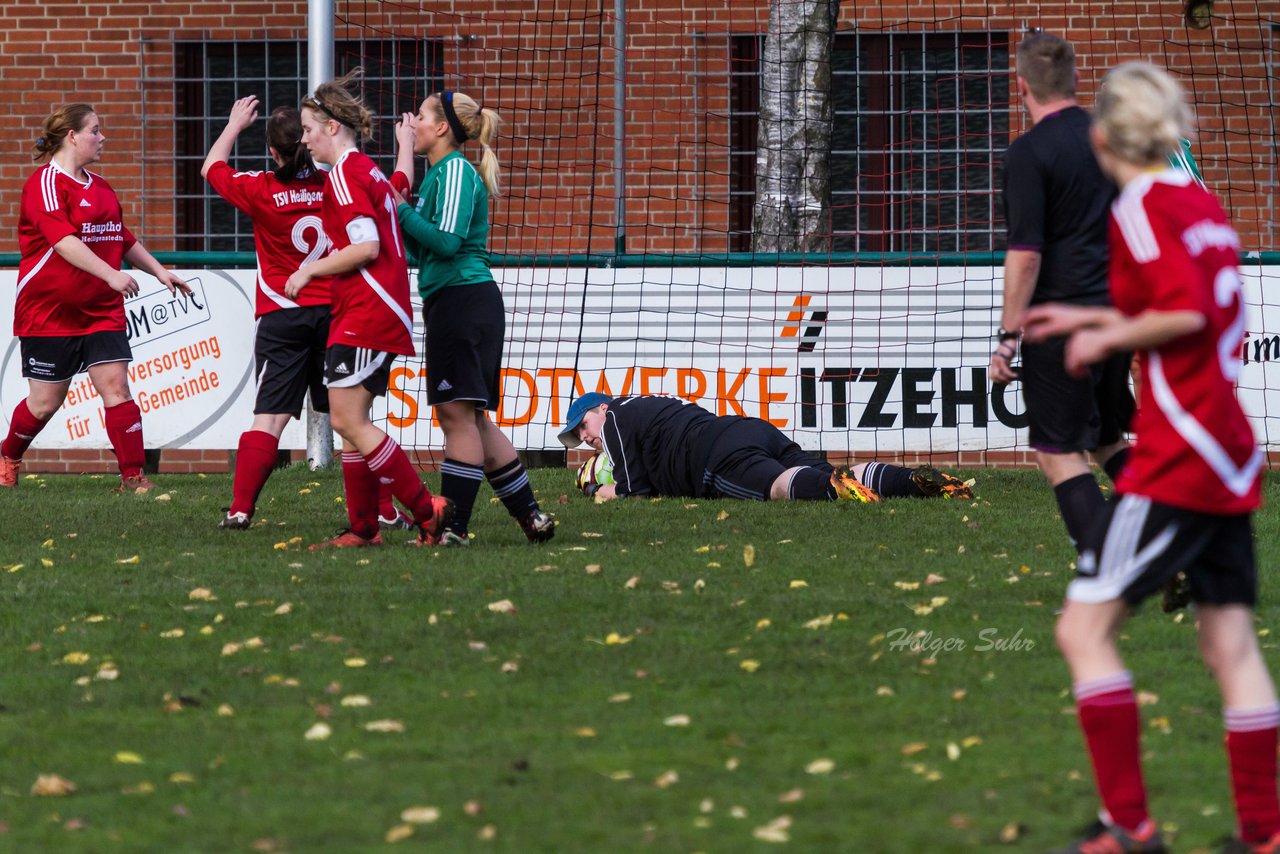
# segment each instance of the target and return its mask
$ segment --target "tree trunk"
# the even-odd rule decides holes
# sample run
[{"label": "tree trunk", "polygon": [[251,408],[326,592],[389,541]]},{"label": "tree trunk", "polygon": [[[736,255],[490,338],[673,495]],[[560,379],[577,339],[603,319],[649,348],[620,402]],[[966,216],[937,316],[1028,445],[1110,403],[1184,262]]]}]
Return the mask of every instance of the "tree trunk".
[{"label": "tree trunk", "polygon": [[761,59],[761,90],[756,172],[756,199],[753,215],[753,250],[757,252],[830,252],[830,200],[829,157],[833,120],[831,97],[831,52],[840,0],[771,0],[769,27]]}]

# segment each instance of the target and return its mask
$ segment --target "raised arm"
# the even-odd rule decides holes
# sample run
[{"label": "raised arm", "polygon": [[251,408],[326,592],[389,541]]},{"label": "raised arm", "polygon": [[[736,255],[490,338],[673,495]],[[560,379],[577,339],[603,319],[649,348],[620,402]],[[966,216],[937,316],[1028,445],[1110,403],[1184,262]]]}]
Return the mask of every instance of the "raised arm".
[{"label": "raised arm", "polygon": [[228,121],[222,132],[212,145],[202,166],[201,175],[206,178],[210,168],[216,163],[225,162],[229,159],[236,140],[241,132],[251,126],[258,116],[258,97],[248,96],[238,100],[233,104]]}]

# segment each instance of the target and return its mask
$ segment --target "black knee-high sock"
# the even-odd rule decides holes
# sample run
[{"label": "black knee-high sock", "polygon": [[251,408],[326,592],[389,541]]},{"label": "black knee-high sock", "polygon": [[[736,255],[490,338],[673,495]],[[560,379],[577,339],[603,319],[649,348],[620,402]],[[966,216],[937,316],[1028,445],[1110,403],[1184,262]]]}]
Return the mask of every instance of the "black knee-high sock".
[{"label": "black knee-high sock", "polygon": [[485,474],[496,494],[513,517],[518,520],[522,520],[539,507],[525,469],[517,458],[506,465]]},{"label": "black knee-high sock", "polygon": [[925,497],[925,493],[915,483],[912,478],[912,470],[898,465],[871,462],[866,464],[861,481],[865,485],[876,491],[882,498],[897,497]]},{"label": "black knee-high sock", "polygon": [[1117,480],[1129,457],[1129,448],[1127,447],[1118,451],[1109,458],[1103,465],[1104,470],[1113,483]]},{"label": "black knee-high sock", "polygon": [[480,485],[484,478],[483,465],[466,463],[447,458],[441,463],[441,495],[454,501],[454,516],[448,530],[465,537]]},{"label": "black knee-high sock", "polygon": [[1093,474],[1086,473],[1067,480],[1054,487],[1055,496],[1069,536],[1074,544],[1078,546],[1091,523],[1102,511],[1105,505],[1105,500]]},{"label": "black knee-high sock", "polygon": [[788,496],[794,500],[836,500],[835,489],[831,482],[831,473],[812,467],[802,467],[795,472],[789,485]]}]

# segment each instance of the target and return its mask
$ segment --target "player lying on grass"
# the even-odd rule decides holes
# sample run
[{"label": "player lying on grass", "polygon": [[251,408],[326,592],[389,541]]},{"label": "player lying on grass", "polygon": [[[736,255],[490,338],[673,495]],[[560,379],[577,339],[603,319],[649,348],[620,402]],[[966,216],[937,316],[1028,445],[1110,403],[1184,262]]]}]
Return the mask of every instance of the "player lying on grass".
[{"label": "player lying on grass", "polygon": [[1175,573],[1185,570],[1195,602],[1201,655],[1221,689],[1231,785],[1237,812],[1236,835],[1222,851],[1234,854],[1274,854],[1280,850],[1280,802],[1277,798],[1277,733],[1280,705],[1256,636],[1252,610],[1258,594],[1251,517],[1259,503],[1263,457],[1234,391],[1246,321],[1237,260],[1239,241],[1216,199],[1185,173],[1167,168],[1167,156],[1189,132],[1191,116],[1180,87],[1169,75],[1147,63],[1133,62],[1113,69],[1098,97],[1091,138],[1101,166],[1122,189],[1110,212],[1110,291],[1115,308],[1048,304],[1030,309],[1023,325],[1028,341],[1068,335],[1064,366],[1075,377],[1118,352],[1138,351],[1142,368],[1141,399],[1134,427],[1137,440],[1116,482],[1116,495],[1082,539],[1077,578],[1070,583],[1055,635],[1071,673],[1078,713],[1103,807],[1102,821],[1063,853],[1166,851],[1159,831],[1149,812],[1141,765],[1140,721],[1132,677],[1121,659],[1115,639],[1130,608],[1156,592]]},{"label": "player lying on grass", "polygon": [[836,468],[807,453],[766,420],[736,416],[716,416],[701,407],[678,398],[651,396],[614,397],[593,391],[572,402],[559,440],[569,449],[585,443],[609,456],[614,482],[586,490],[600,501],[625,496],[676,496],[762,500],[849,500],[872,503],[884,497],[924,497],[973,498],[969,485],[926,465],[913,470],[885,463],[862,463],[850,469]]}]

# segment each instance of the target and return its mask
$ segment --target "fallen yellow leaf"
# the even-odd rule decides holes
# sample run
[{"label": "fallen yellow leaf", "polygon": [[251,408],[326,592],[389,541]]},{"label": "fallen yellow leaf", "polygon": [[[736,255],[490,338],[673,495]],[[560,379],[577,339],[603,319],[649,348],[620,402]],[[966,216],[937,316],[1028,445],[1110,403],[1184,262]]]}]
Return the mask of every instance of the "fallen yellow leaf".
[{"label": "fallen yellow leaf", "polygon": [[664,719],[663,724],[670,727],[681,727],[688,726],[691,722],[690,716],[684,714],[677,714]]},{"label": "fallen yellow leaf", "polygon": [[371,721],[365,724],[364,729],[369,732],[388,733],[401,733],[405,731],[404,723],[394,720],[386,719]]},{"label": "fallen yellow leaf", "polygon": [[761,841],[773,843],[784,843],[789,841],[788,830],[793,822],[789,816],[783,815],[775,818],[766,824],[753,829],[753,837]]},{"label": "fallen yellow leaf", "polygon": [[809,587],[807,581],[796,579],[791,581],[789,585],[790,589],[800,589]]},{"label": "fallen yellow leaf", "polygon": [[329,725],[322,722],[317,722],[310,727],[304,734],[304,739],[310,741],[318,741],[328,739],[332,733],[332,729]]},{"label": "fallen yellow leaf", "polygon": [[66,654],[61,658],[64,663],[75,665],[86,663],[90,657],[88,653],[78,651],[74,651]]},{"label": "fallen yellow leaf", "polygon": [[349,695],[341,699],[340,705],[344,707],[367,707],[373,704],[368,696],[358,695]]},{"label": "fallen yellow leaf", "polygon": [[384,838],[387,843],[396,843],[412,836],[415,831],[413,826],[409,824],[400,824],[394,826],[387,831]]},{"label": "fallen yellow leaf", "polygon": [[508,599],[498,600],[487,605],[488,610],[495,613],[510,614],[517,613],[517,610],[512,601]]},{"label": "fallen yellow leaf", "polygon": [[828,758],[820,758],[812,761],[806,765],[805,769],[806,773],[813,775],[822,775],[831,773],[835,767],[835,762]]},{"label": "fallen yellow leaf", "polygon": [[137,753],[130,751],[119,751],[113,756],[113,761],[118,764],[143,764],[144,760],[142,756]]},{"label": "fallen yellow leaf", "polygon": [[189,600],[194,601],[216,601],[217,598],[212,591],[206,588],[199,587],[190,591],[188,595]]},{"label": "fallen yellow leaf", "polygon": [[423,806],[419,807],[410,807],[402,811],[400,817],[403,822],[410,824],[427,824],[436,822],[440,818],[441,812],[437,807],[431,806]]},{"label": "fallen yellow leaf", "polygon": [[343,660],[346,667],[353,668],[364,668],[367,664],[367,660],[359,657],[352,657]]},{"label": "fallen yellow leaf", "polygon": [[116,564],[129,565],[140,564],[140,555],[135,555],[130,557],[116,560]]},{"label": "fallen yellow leaf", "polygon": [[743,547],[742,557],[745,567],[750,568],[754,565],[755,559],[755,550],[753,544],[748,544]]},{"label": "fallen yellow leaf", "polygon": [[39,774],[31,789],[31,795],[39,797],[62,797],[73,793],[78,789],[75,783],[57,774]]},{"label": "fallen yellow leaf", "polygon": [[739,664],[740,668],[749,673],[755,673],[759,668],[761,663],[757,660],[751,659],[744,659]]},{"label": "fallen yellow leaf", "polygon": [[912,742],[903,746],[900,751],[903,756],[910,756],[923,751],[928,747],[927,743],[919,742]]},{"label": "fallen yellow leaf", "polygon": [[658,788],[663,789],[667,788],[679,781],[679,775],[677,771],[673,770],[668,770],[659,775],[654,781],[654,785]]}]

